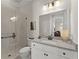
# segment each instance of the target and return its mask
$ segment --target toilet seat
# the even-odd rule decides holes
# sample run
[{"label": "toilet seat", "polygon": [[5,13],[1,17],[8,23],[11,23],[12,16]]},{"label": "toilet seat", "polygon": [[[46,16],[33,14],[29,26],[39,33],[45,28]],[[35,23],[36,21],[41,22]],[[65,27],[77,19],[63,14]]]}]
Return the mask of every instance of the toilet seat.
[{"label": "toilet seat", "polygon": [[30,51],[30,47],[25,47],[19,50],[21,51],[18,52],[22,53],[29,52]]},{"label": "toilet seat", "polygon": [[19,52],[22,59],[31,59],[31,53],[30,55],[31,50],[30,47],[25,47],[21,49],[20,50]]}]

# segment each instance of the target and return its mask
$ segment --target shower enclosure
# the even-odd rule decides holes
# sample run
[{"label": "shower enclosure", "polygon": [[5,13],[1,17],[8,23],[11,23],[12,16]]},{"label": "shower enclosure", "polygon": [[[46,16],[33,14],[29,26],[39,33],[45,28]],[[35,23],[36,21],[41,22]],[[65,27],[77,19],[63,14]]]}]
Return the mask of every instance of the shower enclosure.
[{"label": "shower enclosure", "polygon": [[[17,45],[16,40],[16,27],[15,29],[16,25],[16,20],[15,22],[9,21],[11,20],[3,16],[3,14],[2,14],[1,27],[1,58],[4,59],[12,59],[13,57],[14,55],[15,57],[16,52],[15,54],[16,50],[16,43]],[[7,14],[6,13],[6,15],[7,15]]]},{"label": "shower enclosure", "polygon": [[21,23],[20,18],[18,21],[18,17],[16,11],[11,8],[7,7],[6,7],[2,5],[1,8],[2,12],[1,10],[1,59],[15,59],[15,58],[18,54],[18,52],[20,48],[21,44],[18,43],[21,43],[19,38],[21,37],[20,32],[21,34],[20,28],[21,26],[19,25],[23,25],[19,23]]}]

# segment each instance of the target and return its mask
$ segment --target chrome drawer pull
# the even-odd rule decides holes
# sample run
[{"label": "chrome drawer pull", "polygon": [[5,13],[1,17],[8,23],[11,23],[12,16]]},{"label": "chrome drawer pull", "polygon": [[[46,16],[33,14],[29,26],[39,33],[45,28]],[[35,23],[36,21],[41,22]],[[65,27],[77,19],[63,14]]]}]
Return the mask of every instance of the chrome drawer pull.
[{"label": "chrome drawer pull", "polygon": [[63,55],[66,55],[65,51],[64,53],[63,51]]},{"label": "chrome drawer pull", "polygon": [[35,46],[35,44],[32,45]]},{"label": "chrome drawer pull", "polygon": [[48,54],[44,53],[45,56],[48,56]]}]

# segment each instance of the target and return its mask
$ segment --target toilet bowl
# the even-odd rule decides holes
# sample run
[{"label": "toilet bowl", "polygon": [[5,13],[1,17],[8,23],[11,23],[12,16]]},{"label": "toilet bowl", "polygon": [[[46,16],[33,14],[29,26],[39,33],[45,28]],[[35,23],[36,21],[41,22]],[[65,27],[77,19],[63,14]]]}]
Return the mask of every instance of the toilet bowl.
[{"label": "toilet bowl", "polygon": [[31,55],[30,51],[31,53],[31,48],[29,47],[25,47],[21,49],[20,50],[19,52],[22,59],[30,59]]}]

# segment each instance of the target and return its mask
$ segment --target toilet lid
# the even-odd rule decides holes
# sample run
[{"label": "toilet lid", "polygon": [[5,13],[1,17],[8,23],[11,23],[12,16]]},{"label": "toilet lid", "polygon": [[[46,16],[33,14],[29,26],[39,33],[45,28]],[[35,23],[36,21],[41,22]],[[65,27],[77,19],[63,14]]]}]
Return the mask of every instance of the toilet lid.
[{"label": "toilet lid", "polygon": [[20,53],[25,53],[30,51],[30,47],[25,47],[21,49],[20,48]]}]

